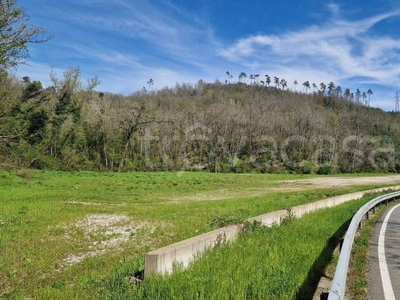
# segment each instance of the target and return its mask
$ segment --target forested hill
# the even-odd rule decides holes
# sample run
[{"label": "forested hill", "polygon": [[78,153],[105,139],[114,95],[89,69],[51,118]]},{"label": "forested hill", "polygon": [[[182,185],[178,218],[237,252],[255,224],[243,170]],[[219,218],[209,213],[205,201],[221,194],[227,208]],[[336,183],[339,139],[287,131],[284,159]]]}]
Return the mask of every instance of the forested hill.
[{"label": "forested hill", "polygon": [[97,92],[93,89],[98,84],[96,77],[86,84],[81,83],[78,69],[69,69],[60,79],[53,75],[51,87],[44,89],[41,83],[27,78],[20,80],[4,75],[0,80],[0,169],[27,168],[71,170],[148,171],[166,170],[174,171],[202,170],[212,172],[285,172],[309,173],[370,172],[374,171],[393,172],[399,171],[400,130],[399,115],[370,107],[366,104],[335,92],[320,90],[308,93],[255,84],[223,84],[219,82],[208,84],[200,80],[196,85],[182,84],[156,91],[146,90],[127,96]]}]

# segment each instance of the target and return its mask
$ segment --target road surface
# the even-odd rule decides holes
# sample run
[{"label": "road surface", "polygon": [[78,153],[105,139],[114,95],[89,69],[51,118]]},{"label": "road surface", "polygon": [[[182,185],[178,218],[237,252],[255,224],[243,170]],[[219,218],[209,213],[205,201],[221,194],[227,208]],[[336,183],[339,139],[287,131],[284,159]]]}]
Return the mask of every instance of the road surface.
[{"label": "road surface", "polygon": [[371,238],[370,251],[367,281],[368,279],[368,286],[367,299],[374,300],[392,300],[396,299],[400,300],[400,204],[398,203],[390,206],[380,218],[376,224]]}]

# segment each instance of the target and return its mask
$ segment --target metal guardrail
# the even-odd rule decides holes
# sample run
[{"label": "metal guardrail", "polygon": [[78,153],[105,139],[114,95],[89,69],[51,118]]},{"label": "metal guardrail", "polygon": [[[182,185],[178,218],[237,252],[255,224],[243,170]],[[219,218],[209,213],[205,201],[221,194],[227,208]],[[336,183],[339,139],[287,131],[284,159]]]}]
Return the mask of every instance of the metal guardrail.
[{"label": "metal guardrail", "polygon": [[362,224],[362,219],[365,215],[369,218],[369,212],[382,202],[386,202],[386,204],[391,200],[395,200],[396,197],[400,197],[400,191],[399,191],[377,197],[367,203],[359,209],[355,215],[354,215],[346,233],[341,250],[334,277],[332,281],[330,289],[328,295],[321,295],[321,299],[336,300],[343,300],[345,296],[346,288],[346,282],[351,252],[355,236],[357,230]]}]

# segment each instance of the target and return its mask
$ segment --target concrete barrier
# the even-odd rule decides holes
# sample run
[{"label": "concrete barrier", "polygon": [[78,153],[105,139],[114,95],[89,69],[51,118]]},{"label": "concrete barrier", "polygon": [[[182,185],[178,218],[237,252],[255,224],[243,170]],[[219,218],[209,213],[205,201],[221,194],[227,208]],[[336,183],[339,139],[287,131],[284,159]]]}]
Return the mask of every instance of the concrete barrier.
[{"label": "concrete barrier", "polygon": [[233,238],[238,234],[242,226],[243,225],[230,225],[210,232],[205,233],[189,239],[160,248],[150,252],[145,255],[145,276],[147,276],[154,272],[163,274],[166,273],[170,273],[173,269],[174,264],[178,263],[185,267],[186,267],[196,254],[201,254],[206,248],[214,247],[217,243],[224,242]]},{"label": "concrete barrier", "polygon": [[[213,247],[219,242],[231,240],[237,236],[243,225],[230,225],[225,227],[199,235],[189,239],[166,246],[152,251],[145,254],[145,268],[144,273],[145,277],[155,273],[163,274],[172,272],[175,264],[179,264],[185,268],[195,257],[203,252],[208,248]],[[334,197],[298,206],[292,207],[292,213],[297,217],[316,210],[335,206],[348,201],[359,199],[368,193],[380,192],[391,189],[398,190],[400,186],[381,188],[371,190],[352,193]],[[274,224],[279,224],[282,219],[288,214],[288,210],[279,210],[248,219],[248,221],[258,221],[267,226]]]}]

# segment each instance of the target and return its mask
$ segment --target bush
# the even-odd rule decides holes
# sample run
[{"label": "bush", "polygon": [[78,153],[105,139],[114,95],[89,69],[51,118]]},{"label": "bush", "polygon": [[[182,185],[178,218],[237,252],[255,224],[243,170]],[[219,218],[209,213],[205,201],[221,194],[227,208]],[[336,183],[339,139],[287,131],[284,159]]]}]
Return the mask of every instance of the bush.
[{"label": "bush", "polygon": [[317,173],[322,175],[326,175],[333,174],[333,169],[330,163],[329,163],[326,162],[321,165],[320,165],[318,170]]}]

